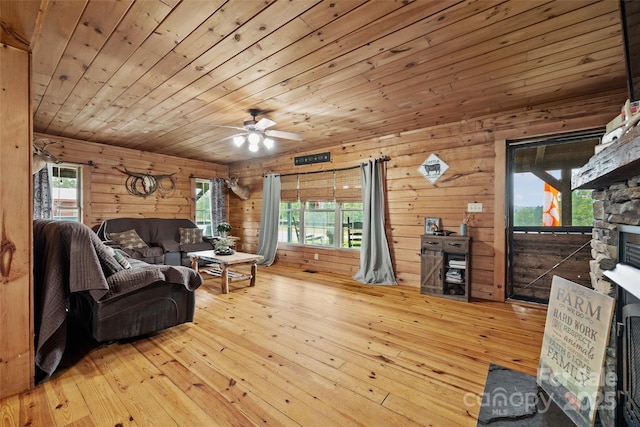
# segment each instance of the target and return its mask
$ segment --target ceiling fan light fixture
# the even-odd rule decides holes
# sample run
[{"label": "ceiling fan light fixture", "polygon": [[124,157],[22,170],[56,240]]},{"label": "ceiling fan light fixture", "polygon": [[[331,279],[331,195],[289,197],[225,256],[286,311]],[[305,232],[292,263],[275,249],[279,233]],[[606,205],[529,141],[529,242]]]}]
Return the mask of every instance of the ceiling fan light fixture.
[{"label": "ceiling fan light fixture", "polygon": [[233,142],[235,146],[239,148],[247,141],[249,150],[254,153],[259,151],[262,144],[264,148],[270,150],[275,147],[276,140],[283,139],[302,141],[303,137],[302,134],[271,129],[277,123],[267,118],[263,117],[258,122],[257,117],[262,112],[256,108],[248,110],[252,117],[252,120],[245,120],[242,128],[233,126],[223,125],[214,125],[219,127],[230,128],[239,130],[241,132],[233,136],[229,136]]},{"label": "ceiling fan light fixture", "polygon": [[250,132],[247,138],[250,144],[254,144],[257,148],[257,144],[261,141],[259,140],[261,139],[259,134],[255,132]]},{"label": "ceiling fan light fixture", "polygon": [[238,147],[240,147],[245,141],[245,137],[241,135],[233,137],[233,143]]},{"label": "ceiling fan light fixture", "polygon": [[267,149],[269,149],[273,148],[274,144],[274,140],[268,137],[266,137],[263,141],[263,143]]}]

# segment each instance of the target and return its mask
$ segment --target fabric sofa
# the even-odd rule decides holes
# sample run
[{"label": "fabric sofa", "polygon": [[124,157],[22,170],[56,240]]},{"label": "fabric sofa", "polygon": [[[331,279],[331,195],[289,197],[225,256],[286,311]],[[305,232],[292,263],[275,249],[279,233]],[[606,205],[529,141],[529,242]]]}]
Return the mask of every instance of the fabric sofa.
[{"label": "fabric sofa", "polygon": [[109,245],[124,250],[130,257],[154,264],[178,265],[189,266],[190,262],[186,253],[195,251],[210,250],[214,248],[213,243],[202,235],[202,231],[190,219],[144,218],[114,218],[103,221],[97,231],[98,236]]},{"label": "fabric sofa", "polygon": [[154,332],[183,323],[193,321],[195,306],[195,291],[202,283],[202,277],[192,269],[181,266],[151,265],[141,261],[128,258],[105,245],[92,230],[80,223],[49,220],[34,220],[33,232],[34,240],[34,324],[36,344],[35,362],[37,380],[46,379],[53,373],[60,362],[66,346],[69,315],[98,342],[127,339]]}]

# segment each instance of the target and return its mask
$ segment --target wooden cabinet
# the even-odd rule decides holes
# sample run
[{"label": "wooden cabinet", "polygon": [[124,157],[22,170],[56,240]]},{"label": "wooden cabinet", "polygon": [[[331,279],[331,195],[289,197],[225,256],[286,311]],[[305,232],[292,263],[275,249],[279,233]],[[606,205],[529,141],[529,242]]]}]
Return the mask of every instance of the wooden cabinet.
[{"label": "wooden cabinet", "polygon": [[468,301],[470,296],[470,249],[471,237],[421,235],[421,280],[420,293],[430,295],[435,295]]}]

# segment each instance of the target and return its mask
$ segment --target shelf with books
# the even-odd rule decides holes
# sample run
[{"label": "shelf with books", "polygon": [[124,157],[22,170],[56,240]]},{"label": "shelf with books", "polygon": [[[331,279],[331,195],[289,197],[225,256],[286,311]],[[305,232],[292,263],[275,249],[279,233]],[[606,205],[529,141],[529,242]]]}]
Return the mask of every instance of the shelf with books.
[{"label": "shelf with books", "polygon": [[421,238],[421,293],[429,295],[435,295],[469,301],[470,295],[470,236],[436,236],[424,234]]}]

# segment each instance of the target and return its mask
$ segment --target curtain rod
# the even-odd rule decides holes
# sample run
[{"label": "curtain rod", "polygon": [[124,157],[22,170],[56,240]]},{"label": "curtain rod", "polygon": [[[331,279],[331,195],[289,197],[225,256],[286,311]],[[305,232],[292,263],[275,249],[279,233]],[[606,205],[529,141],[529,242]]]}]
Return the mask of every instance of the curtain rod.
[{"label": "curtain rod", "polygon": [[[284,176],[305,175],[309,174],[324,173],[332,172],[349,170],[359,168],[362,166],[360,165],[353,166],[341,168],[323,170],[313,171],[301,172],[281,174],[275,174],[281,176]],[[384,156],[374,160],[381,161],[385,162],[390,160],[390,157]],[[263,175],[263,177],[265,176],[267,175]]]}]

